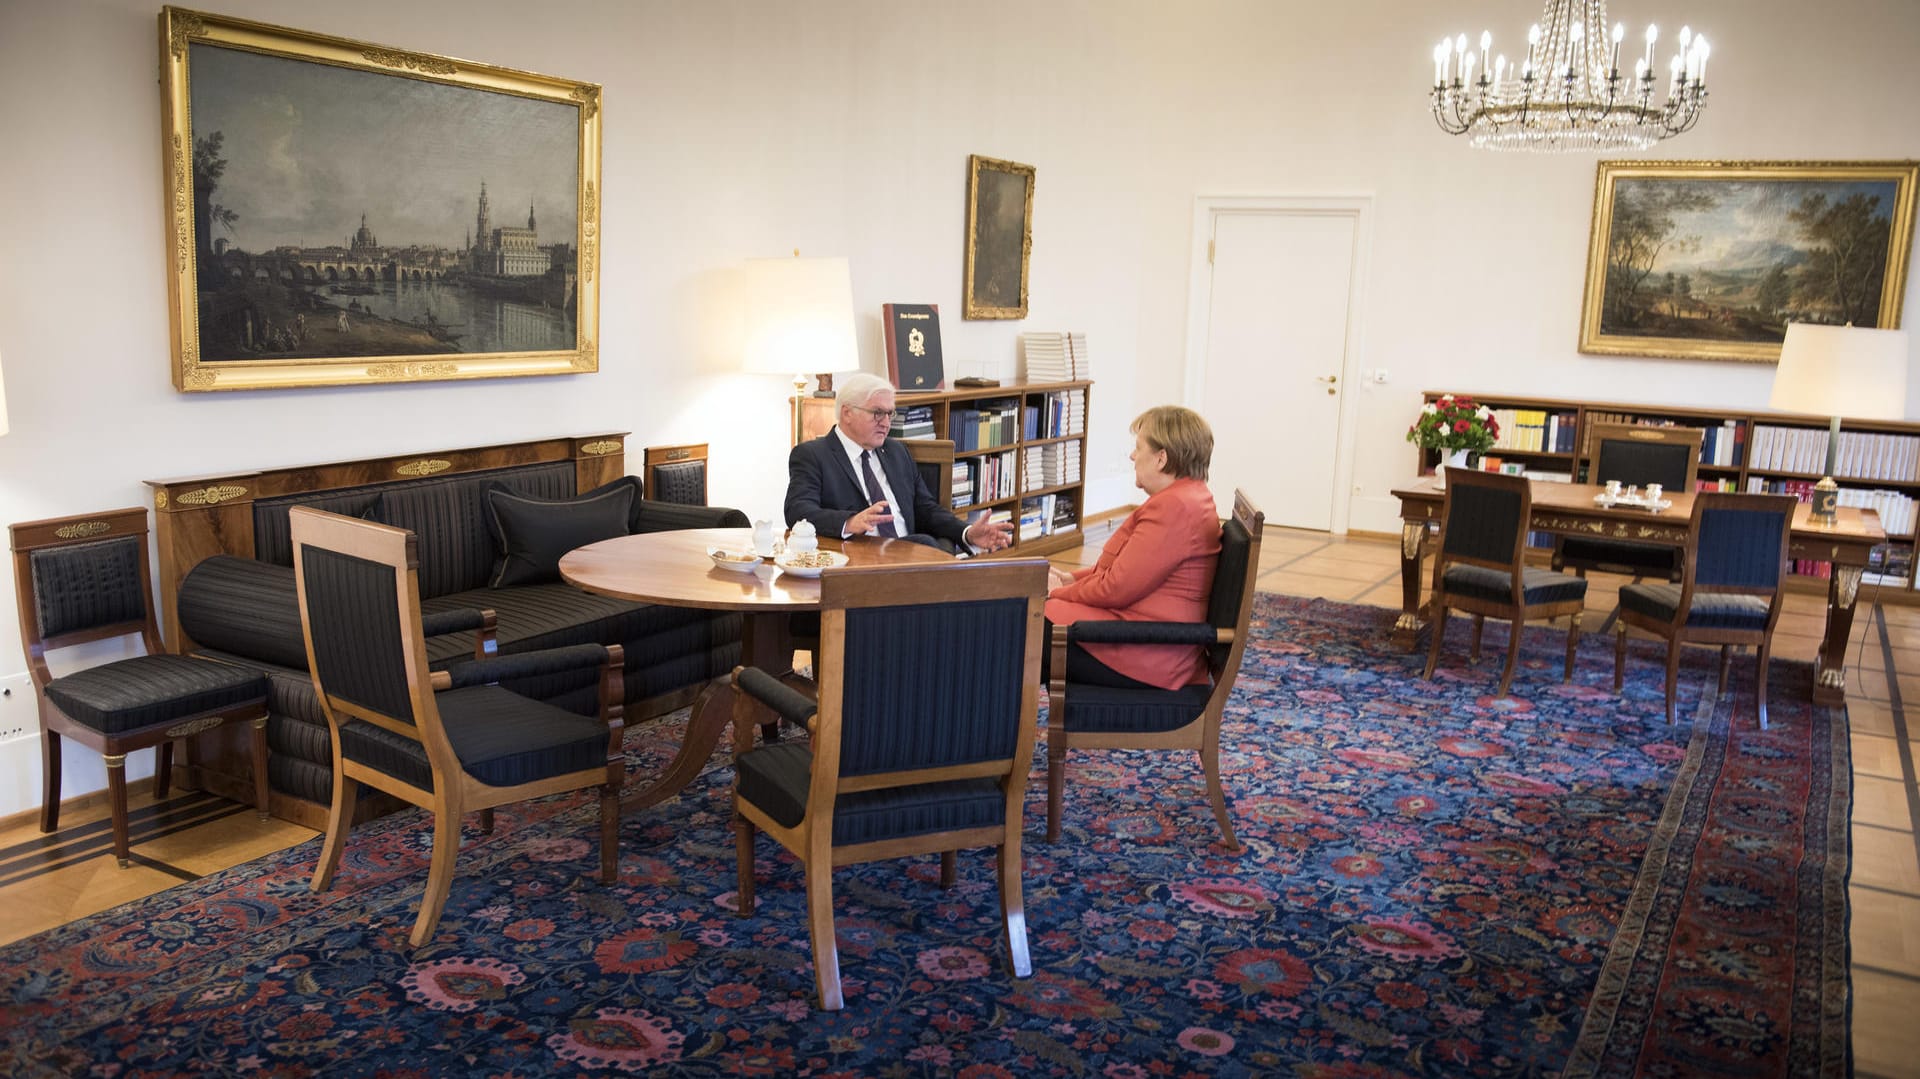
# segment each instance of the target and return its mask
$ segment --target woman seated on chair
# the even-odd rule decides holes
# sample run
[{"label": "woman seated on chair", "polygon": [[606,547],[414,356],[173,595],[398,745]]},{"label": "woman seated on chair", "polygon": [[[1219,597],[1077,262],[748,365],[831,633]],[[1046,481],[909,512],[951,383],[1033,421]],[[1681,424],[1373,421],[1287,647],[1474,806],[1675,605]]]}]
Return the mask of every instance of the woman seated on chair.
[{"label": "woman seated on chair", "polygon": [[[1051,569],[1045,614],[1050,625],[1069,625],[1082,620],[1204,622],[1221,545],[1219,517],[1206,482],[1214,440],[1209,424],[1195,412],[1179,406],[1158,406],[1143,413],[1130,425],[1137,442],[1131,455],[1137,484],[1149,496],[1109,537],[1095,565],[1072,573]],[[1176,688],[1209,680],[1200,646],[1115,644],[1070,645],[1066,661],[1069,682],[1125,688]]]}]

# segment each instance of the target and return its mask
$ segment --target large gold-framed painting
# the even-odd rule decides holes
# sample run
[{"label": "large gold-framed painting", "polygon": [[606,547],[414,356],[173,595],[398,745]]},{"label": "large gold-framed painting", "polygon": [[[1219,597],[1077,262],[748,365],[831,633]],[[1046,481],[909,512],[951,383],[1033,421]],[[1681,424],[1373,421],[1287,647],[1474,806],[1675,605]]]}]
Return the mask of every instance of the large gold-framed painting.
[{"label": "large gold-framed painting", "polygon": [[169,7],[160,12],[173,383],[185,392],[583,373],[597,371],[601,88],[591,84]]},{"label": "large gold-framed painting", "polygon": [[1788,321],[1898,329],[1914,226],[1916,161],[1802,162],[1603,161],[1599,165],[1579,346],[1584,353],[1776,363]]}]

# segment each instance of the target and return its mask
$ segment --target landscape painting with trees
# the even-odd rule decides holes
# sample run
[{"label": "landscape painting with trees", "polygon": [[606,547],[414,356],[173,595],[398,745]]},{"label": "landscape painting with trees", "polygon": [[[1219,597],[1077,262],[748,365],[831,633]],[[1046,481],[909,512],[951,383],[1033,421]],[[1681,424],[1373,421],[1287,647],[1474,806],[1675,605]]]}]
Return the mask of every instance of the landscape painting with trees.
[{"label": "landscape painting with trees", "polygon": [[1913,226],[1915,162],[1809,163],[1602,162],[1599,177],[1582,322],[1581,352],[1773,362],[1789,321],[1897,329]]}]

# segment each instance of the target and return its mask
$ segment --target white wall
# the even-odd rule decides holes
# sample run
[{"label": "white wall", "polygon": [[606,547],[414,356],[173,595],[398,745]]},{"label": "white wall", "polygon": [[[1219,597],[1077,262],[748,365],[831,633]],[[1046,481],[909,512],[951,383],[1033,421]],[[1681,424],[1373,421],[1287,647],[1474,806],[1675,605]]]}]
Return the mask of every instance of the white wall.
[{"label": "white wall", "polygon": [[[602,371],[589,377],[187,396],[170,389],[159,156],[156,5],[152,0],[0,0],[0,203],[8,217],[0,275],[0,339],[13,432],[0,440],[0,520],[13,521],[148,502],[141,479],[435,449],[599,429],[633,430],[632,446],[697,439],[714,443],[713,500],[771,516],[781,503],[786,434],[782,379],[735,373],[729,277],[742,258],[790,253],[850,257],[867,367],[882,370],[877,313],[883,301],[939,302],[950,370],[1014,374],[1015,336],[1024,329],[1085,329],[1095,352],[1090,510],[1128,500],[1125,424],[1140,408],[1181,398],[1193,201],[1198,195],[1370,191],[1378,208],[1361,366],[1389,368],[1393,383],[1367,389],[1357,410],[1352,527],[1394,530],[1388,489],[1412,464],[1401,436],[1421,389],[1437,387],[1744,407],[1765,404],[1770,367],[1587,357],[1574,351],[1593,190],[1593,158],[1481,154],[1435,130],[1423,103],[1430,46],[1444,32],[1489,28],[1509,49],[1539,12],[1536,0],[1350,0],[1346,3],[979,0],[967,4],[837,0],[446,2],[228,0],[227,12],[282,25],[603,83],[605,107]],[[1659,148],[1658,157],[1778,159],[1894,158],[1920,155],[1911,103],[1920,99],[1920,5],[1907,0],[1634,0],[1614,17],[1702,28],[1715,40],[1713,100],[1698,130]],[[966,154],[1003,157],[1038,166],[1030,316],[1023,324],[959,319]],[[34,722],[12,619],[0,619],[0,673],[16,691],[0,704],[0,731]],[[31,743],[0,747],[0,814],[36,801]],[[66,794],[103,786],[98,760],[71,753]],[[0,608],[13,606],[11,573],[0,570]]]}]

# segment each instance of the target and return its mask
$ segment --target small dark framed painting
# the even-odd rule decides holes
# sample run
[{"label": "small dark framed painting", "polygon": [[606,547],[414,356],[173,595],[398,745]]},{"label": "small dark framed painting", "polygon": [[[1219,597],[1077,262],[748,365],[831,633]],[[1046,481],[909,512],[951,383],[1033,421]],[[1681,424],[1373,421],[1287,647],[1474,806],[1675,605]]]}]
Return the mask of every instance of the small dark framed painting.
[{"label": "small dark framed painting", "polygon": [[1028,274],[1032,240],[1032,223],[1035,167],[976,155],[969,155],[963,315],[965,319],[1025,319],[1028,309]]}]

